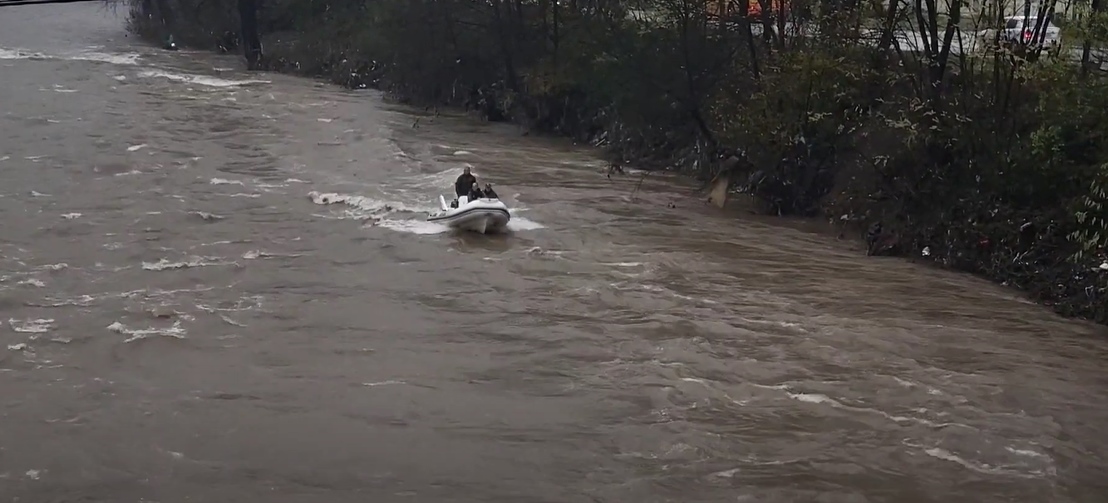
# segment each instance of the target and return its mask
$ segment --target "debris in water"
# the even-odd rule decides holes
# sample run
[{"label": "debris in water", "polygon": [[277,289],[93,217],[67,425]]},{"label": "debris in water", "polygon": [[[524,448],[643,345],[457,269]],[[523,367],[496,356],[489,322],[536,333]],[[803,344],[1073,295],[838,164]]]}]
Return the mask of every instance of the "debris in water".
[{"label": "debris in water", "polygon": [[216,221],[224,219],[226,217],[219,215],[202,211],[190,211],[189,214],[197,216],[206,221]]},{"label": "debris in water", "polygon": [[8,322],[11,329],[16,332],[23,333],[32,333],[36,334],[49,332],[53,327],[54,319],[29,319],[21,321],[9,318]]}]

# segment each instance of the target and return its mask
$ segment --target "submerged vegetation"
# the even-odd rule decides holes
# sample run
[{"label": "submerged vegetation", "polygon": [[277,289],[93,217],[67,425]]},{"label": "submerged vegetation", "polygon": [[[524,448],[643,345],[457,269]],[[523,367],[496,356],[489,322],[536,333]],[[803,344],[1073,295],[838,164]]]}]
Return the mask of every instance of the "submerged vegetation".
[{"label": "submerged vegetation", "polygon": [[[879,0],[129,0],[131,30],[157,41],[172,33],[181,44],[244,53],[251,67],[323,76],[345,86],[379,88],[404,101],[430,106],[453,105],[475,111],[488,120],[513,120],[533,130],[569,136],[608,149],[614,162],[683,170],[707,180],[723,175],[772,213],[826,217],[865,234],[871,254],[907,254],[1013,285],[1064,314],[1108,322],[1108,82],[1100,60],[1108,43],[1108,20],[1100,1],[1078,2]],[[1005,41],[1005,17],[1029,16],[1028,28]],[[1062,31],[1061,47],[1042,48],[1049,31],[1042,18]]]}]

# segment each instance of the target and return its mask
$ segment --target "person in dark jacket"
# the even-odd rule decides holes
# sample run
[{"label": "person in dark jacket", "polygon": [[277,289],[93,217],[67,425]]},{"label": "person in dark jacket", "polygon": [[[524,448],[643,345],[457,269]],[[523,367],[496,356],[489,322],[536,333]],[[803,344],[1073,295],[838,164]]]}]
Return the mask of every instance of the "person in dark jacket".
[{"label": "person in dark jacket", "polygon": [[476,182],[472,184],[470,192],[468,194],[468,200],[471,201],[484,198],[486,197],[482,190],[481,190],[479,186]]},{"label": "person in dark jacket", "polygon": [[456,196],[460,197],[464,195],[469,195],[473,187],[477,184],[477,180],[475,176],[471,174],[471,168],[467,166],[464,170],[463,174],[456,179],[455,188]]}]

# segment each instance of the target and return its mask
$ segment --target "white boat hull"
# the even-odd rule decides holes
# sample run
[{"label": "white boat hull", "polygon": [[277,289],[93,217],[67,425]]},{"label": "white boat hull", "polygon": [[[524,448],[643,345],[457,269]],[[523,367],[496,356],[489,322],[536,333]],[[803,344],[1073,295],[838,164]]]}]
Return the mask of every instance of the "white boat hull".
[{"label": "white boat hull", "polygon": [[480,199],[472,201],[460,200],[457,208],[448,208],[444,199],[440,195],[440,204],[444,210],[428,216],[428,221],[446,225],[454,229],[485,234],[501,232],[506,228],[510,219],[510,214],[506,205],[497,199]]}]

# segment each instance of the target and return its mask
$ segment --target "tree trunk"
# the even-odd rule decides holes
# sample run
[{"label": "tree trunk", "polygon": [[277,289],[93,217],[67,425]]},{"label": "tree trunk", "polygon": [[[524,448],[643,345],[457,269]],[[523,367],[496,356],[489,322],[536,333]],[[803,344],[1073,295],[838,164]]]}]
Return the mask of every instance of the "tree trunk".
[{"label": "tree trunk", "polygon": [[504,25],[510,22],[510,16],[503,16],[501,8],[502,0],[494,0],[492,3],[494,18],[495,28],[499,41],[500,50],[505,68],[508,88],[514,92],[518,92],[519,88],[519,80],[516,71],[514,59],[512,53],[510,38]]},{"label": "tree trunk", "polygon": [[249,70],[260,70],[263,56],[259,34],[257,18],[257,0],[238,0],[238,7],[240,19],[240,28],[242,43],[247,64]]},{"label": "tree trunk", "polygon": [[752,22],[749,16],[749,1],[743,1],[739,3],[739,16],[743,23],[750,58],[752,74],[757,84],[760,79],[760,70],[757,51],[753,31]]},{"label": "tree trunk", "polygon": [[[1082,75],[1086,76],[1090,69],[1091,43],[1091,39],[1085,39],[1082,50],[1081,71]],[[1092,0],[1091,5],[1092,15],[1099,13],[1102,7],[1102,0]]]}]

